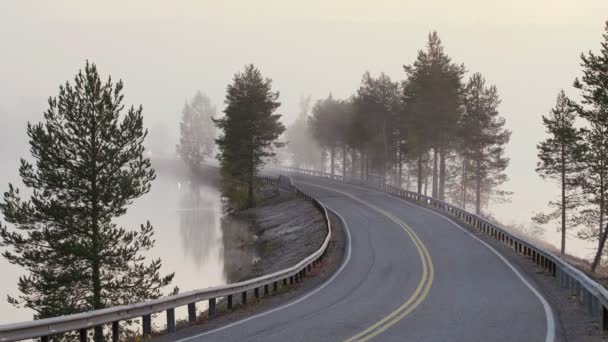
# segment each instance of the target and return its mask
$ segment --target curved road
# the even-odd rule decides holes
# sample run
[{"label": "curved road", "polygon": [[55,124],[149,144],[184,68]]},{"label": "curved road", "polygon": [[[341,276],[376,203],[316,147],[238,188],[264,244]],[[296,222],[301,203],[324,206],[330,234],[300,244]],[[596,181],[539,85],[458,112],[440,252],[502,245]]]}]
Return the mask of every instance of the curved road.
[{"label": "curved road", "polygon": [[344,184],[340,184],[307,177],[295,177],[297,185],[306,192],[316,197],[344,219],[350,233],[350,252],[341,269],[321,287],[291,303],[222,328],[187,338],[181,341],[363,341],[369,340],[392,341],[553,341],[554,328],[551,310],[539,293],[500,256],[482,242],[447,219],[427,210],[378,192]]}]

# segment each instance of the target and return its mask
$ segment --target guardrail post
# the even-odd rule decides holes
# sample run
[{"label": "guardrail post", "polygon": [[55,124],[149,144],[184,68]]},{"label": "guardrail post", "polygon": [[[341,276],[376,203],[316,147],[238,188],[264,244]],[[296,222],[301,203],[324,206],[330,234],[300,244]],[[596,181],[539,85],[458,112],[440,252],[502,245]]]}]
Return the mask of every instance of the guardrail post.
[{"label": "guardrail post", "polygon": [[120,331],[119,325],[119,321],[114,321],[112,324],[112,340],[113,342],[117,342],[119,341]]},{"label": "guardrail post", "polygon": [[167,323],[167,331],[168,333],[172,333],[175,332],[175,315],[174,308],[169,308],[171,309],[167,309],[166,313]]},{"label": "guardrail post", "polygon": [[276,292],[277,292],[278,288],[278,283],[279,282],[275,281],[273,283],[273,291]]},{"label": "guardrail post", "polygon": [[210,298],[209,301],[209,308],[208,313],[210,317],[214,315],[215,315],[216,311],[216,298]]},{"label": "guardrail post", "polygon": [[229,310],[232,309],[233,305],[233,295],[228,295],[227,300],[227,307]]},{"label": "guardrail post", "polygon": [[242,294],[242,305],[246,305],[247,303],[247,291],[244,291]]},{"label": "guardrail post", "polygon": [[602,304],[601,307],[601,323],[602,333],[605,334],[608,332],[608,310]]},{"label": "guardrail post", "polygon": [[585,303],[589,314],[593,314],[593,300],[592,296],[590,292],[586,290],[585,292],[586,296]]},{"label": "guardrail post", "polygon": [[188,306],[188,318],[190,323],[192,323],[196,321],[196,303],[189,303]]},{"label": "guardrail post", "polygon": [[87,342],[88,340],[88,338],[87,329],[80,329],[79,334],[79,341],[82,342]]},{"label": "guardrail post", "polygon": [[265,285],[264,286],[264,296],[268,296],[269,294],[269,285],[267,284]]},{"label": "guardrail post", "polygon": [[254,290],[254,295],[256,299],[259,299],[259,288],[256,287]]},{"label": "guardrail post", "polygon": [[144,315],[142,318],[142,325],[143,331],[142,335],[145,337],[150,335],[151,333],[151,316],[149,313],[148,315]]}]

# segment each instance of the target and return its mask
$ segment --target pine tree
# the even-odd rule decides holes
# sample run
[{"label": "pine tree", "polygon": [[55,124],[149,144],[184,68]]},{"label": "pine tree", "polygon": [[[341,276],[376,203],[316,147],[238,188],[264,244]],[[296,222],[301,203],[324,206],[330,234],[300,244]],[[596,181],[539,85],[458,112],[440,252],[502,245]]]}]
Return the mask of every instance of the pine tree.
[{"label": "pine tree", "polygon": [[216,109],[211,103],[209,97],[198,91],[190,102],[186,102],[182,114],[182,120],[180,124],[180,142],[176,149],[179,158],[192,168],[198,168],[206,158],[211,156],[215,145],[214,137],[215,133],[215,127],[212,120],[216,113]]},{"label": "pine tree", "polygon": [[606,22],[605,33],[603,34],[604,40],[601,44],[601,50],[599,55],[590,51],[588,55],[582,54],[581,56],[583,71],[582,79],[576,79],[573,86],[581,91],[582,103],[575,105],[577,112],[586,122],[583,133],[585,152],[582,158],[585,171],[582,186],[584,191],[590,198],[590,202],[596,205],[599,219],[598,224],[598,248],[591,267],[592,273],[600,263],[608,233],[608,227],[604,228],[606,213],[608,209],[608,22]]},{"label": "pine tree", "polygon": [[353,101],[355,109],[354,119],[357,126],[356,138],[362,142],[362,146],[368,158],[372,170],[386,178],[388,170],[392,170],[397,163],[399,128],[398,120],[401,109],[400,102],[400,91],[399,84],[391,80],[386,74],[382,73],[376,78],[372,77],[368,71],[363,76],[359,87]]},{"label": "pine tree", "polygon": [[[20,277],[18,287],[21,293],[18,298],[8,297],[11,303],[35,310],[35,319],[65,315],[161,297],[161,289],[172,281],[173,275],[160,276],[161,260],[157,259],[147,263],[143,254],[154,246],[153,229],[149,222],[138,230],[127,230],[113,223],[113,219],[125,214],[133,200],[147,193],[155,176],[149,160],[144,157],[144,142],[147,132],[143,127],[142,108],[131,108],[124,113],[122,89],[123,83],[102,82],[95,65],[87,63],[85,69],[77,74],[72,85],[68,82],[60,87],[58,97],[49,99],[49,108],[45,113],[43,122],[36,124],[28,123],[27,132],[34,164],[22,159],[19,172],[25,186],[32,191],[30,198],[25,200],[20,190],[10,184],[0,208],[10,226],[0,227],[1,244],[7,249],[1,254],[11,263],[23,267],[27,274]],[[103,339],[101,327],[95,329],[95,341]]]},{"label": "pine tree", "polygon": [[330,172],[332,176],[335,174],[336,165],[337,149],[343,144],[345,131],[348,130],[349,122],[344,120],[345,116],[344,114],[346,105],[344,101],[335,99],[330,93],[326,99],[318,100],[313,107],[312,114],[309,120],[309,126],[311,127],[314,137],[321,147],[328,150],[330,155]]},{"label": "pine tree", "polygon": [[[408,117],[411,141],[415,146],[418,168],[418,176],[422,175],[422,169],[426,158],[425,154],[429,149],[433,149],[433,196],[443,200],[445,196],[445,185],[447,170],[446,162],[451,149],[456,140],[456,129],[460,114],[460,95],[462,88],[462,78],[465,72],[465,66],[453,63],[451,59],[445,52],[437,32],[431,32],[428,37],[427,49],[419,51],[416,61],[411,66],[404,66],[407,78],[403,85],[403,100],[405,113]],[[421,190],[421,181],[419,180],[418,189]]]},{"label": "pine tree", "polygon": [[259,169],[264,163],[266,158],[276,156],[271,147],[280,147],[285,144],[277,142],[278,137],[286,130],[280,120],[281,114],[273,114],[280,105],[278,101],[279,93],[272,91],[272,80],[268,78],[263,78],[261,73],[254,65],[248,65],[243,72],[235,74],[232,84],[228,85],[224,111],[225,117],[214,120],[218,128],[222,130],[222,134],[216,141],[220,151],[218,155],[224,180],[230,182],[234,181],[247,184],[247,207],[254,207],[254,197],[255,177]]},{"label": "pine tree", "polygon": [[537,145],[539,161],[536,170],[543,178],[555,179],[559,181],[561,195],[560,200],[548,203],[554,210],[547,214],[538,214],[532,219],[542,225],[557,219],[561,233],[561,254],[565,254],[566,238],[566,230],[573,221],[572,216],[567,214],[576,208],[577,203],[575,190],[579,187],[581,170],[580,161],[583,151],[580,131],[575,127],[576,111],[562,89],[557,98],[556,105],[551,111],[549,116],[542,116],[543,123],[546,128],[549,137]]},{"label": "pine tree", "polygon": [[463,174],[462,178],[464,186],[463,192],[466,196],[467,173],[470,172],[474,178],[475,188],[475,208],[477,215],[481,214],[482,197],[484,186],[486,195],[495,187],[507,180],[504,172],[510,160],[504,156],[504,147],[510,139],[510,132],[504,128],[505,122],[504,118],[500,116],[498,109],[500,102],[497,88],[493,86],[486,86],[486,81],[480,73],[474,73],[464,88],[464,110],[459,122],[459,126],[461,154],[463,158]]}]

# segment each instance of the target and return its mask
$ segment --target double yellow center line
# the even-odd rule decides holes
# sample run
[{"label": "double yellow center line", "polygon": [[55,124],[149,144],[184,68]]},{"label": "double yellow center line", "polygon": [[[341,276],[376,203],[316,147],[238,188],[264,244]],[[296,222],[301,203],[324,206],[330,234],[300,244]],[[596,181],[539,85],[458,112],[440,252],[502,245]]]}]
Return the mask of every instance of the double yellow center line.
[{"label": "double yellow center line", "polygon": [[427,297],[434,279],[434,269],[431,257],[426,247],[414,231],[407,224],[390,213],[349,193],[338,190],[332,188],[328,188],[307,182],[299,182],[304,184],[329,190],[339,193],[356,201],[387,217],[398,225],[406,232],[413,242],[419,254],[422,266],[422,276],[413,294],[400,306],[395,310],[371,326],[346,340],[344,342],[352,342],[356,341],[361,342],[367,341],[382,333],[408,315]]}]

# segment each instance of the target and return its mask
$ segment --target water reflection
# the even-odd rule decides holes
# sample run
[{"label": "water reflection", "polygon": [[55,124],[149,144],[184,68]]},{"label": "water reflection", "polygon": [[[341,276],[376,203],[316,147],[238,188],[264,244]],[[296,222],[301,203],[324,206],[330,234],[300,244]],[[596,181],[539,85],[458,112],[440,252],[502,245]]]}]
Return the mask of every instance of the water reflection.
[{"label": "water reflection", "polygon": [[180,183],[179,187],[182,194],[180,198],[178,211],[180,232],[181,239],[184,252],[190,256],[192,260],[199,268],[207,261],[213,251],[221,255],[222,245],[220,228],[218,230],[219,222],[218,197],[217,190],[206,184],[204,184],[197,178],[191,178],[189,182],[185,185]]}]

